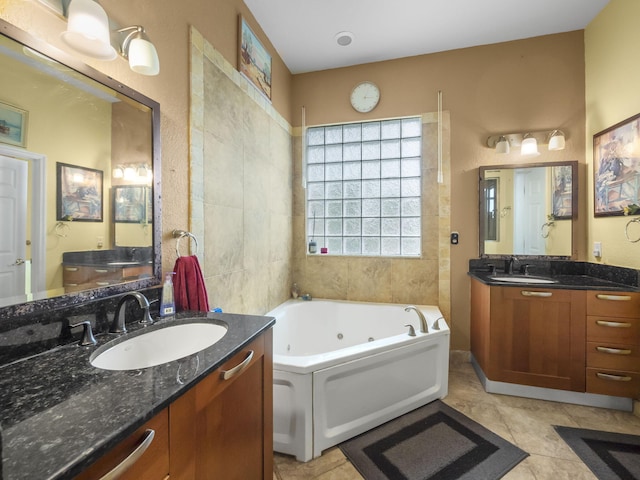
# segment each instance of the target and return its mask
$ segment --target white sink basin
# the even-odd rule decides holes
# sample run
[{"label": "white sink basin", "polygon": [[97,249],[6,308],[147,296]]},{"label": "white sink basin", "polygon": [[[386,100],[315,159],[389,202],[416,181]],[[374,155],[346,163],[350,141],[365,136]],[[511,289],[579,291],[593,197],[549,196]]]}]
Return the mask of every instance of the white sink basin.
[{"label": "white sink basin", "polygon": [[227,327],[222,325],[199,322],[173,325],[149,331],[118,343],[103,351],[97,350],[92,356],[90,362],[93,367],[109,370],[132,370],[150,367],[176,360],[198,352],[216,343],[227,333]]},{"label": "white sink basin", "polygon": [[495,281],[514,283],[541,284],[548,284],[557,283],[557,281],[552,279],[542,277],[528,276],[515,276],[508,275],[504,276],[497,276],[490,278]]}]

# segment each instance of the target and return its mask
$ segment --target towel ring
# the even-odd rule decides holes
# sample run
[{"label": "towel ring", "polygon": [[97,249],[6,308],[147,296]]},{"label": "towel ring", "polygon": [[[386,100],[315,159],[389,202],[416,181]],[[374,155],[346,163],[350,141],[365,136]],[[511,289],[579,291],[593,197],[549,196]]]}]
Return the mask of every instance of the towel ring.
[{"label": "towel ring", "polygon": [[61,222],[57,222],[54,228],[54,234],[60,237],[66,238],[68,234],[70,231],[70,226],[66,223]]},{"label": "towel ring", "polygon": [[173,237],[177,239],[176,244],[176,253],[177,257],[181,257],[179,246],[181,238],[187,237],[194,240],[195,246],[195,254],[197,256],[199,248],[197,238],[190,232],[182,230],[176,230],[178,229],[172,231]]},{"label": "towel ring", "polygon": [[554,226],[554,222],[550,222],[543,224],[541,227],[541,234],[542,238],[548,238],[552,227]]},{"label": "towel ring", "polygon": [[640,235],[639,237],[635,239],[631,239],[629,235],[629,227],[632,223],[639,222],[640,224],[640,217],[638,217],[628,221],[625,227],[625,236],[628,241],[632,243],[636,243],[640,241]]}]

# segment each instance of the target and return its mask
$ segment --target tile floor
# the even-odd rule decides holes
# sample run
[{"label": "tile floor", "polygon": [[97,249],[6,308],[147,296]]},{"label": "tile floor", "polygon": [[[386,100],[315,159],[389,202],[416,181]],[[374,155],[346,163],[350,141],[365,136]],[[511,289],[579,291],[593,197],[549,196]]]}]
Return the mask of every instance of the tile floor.
[{"label": "tile floor", "polygon": [[[452,352],[449,381],[449,392],[444,402],[531,454],[507,474],[504,480],[592,480],[597,479],[555,432],[552,425],[561,425],[640,435],[640,417],[625,412],[485,393],[464,352]],[[298,462],[292,457],[275,453],[273,480],[363,480],[360,475],[338,448],[334,447],[325,451],[322,456],[307,463]]]}]

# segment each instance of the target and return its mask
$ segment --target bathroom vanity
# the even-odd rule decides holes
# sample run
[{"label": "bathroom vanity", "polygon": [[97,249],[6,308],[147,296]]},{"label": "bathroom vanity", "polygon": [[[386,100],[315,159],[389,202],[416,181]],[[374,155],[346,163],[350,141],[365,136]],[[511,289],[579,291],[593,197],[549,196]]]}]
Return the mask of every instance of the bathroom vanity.
[{"label": "bathroom vanity", "polygon": [[[489,272],[471,271],[471,351],[476,369],[488,391],[627,409],[631,407],[631,399],[640,397],[640,289],[631,281],[626,285],[596,276],[598,272],[581,262],[544,262],[548,265],[556,263],[546,274],[554,283],[534,283],[535,276],[531,276],[531,283],[527,283],[526,275],[517,276],[518,283],[495,280],[501,276]],[[598,266],[595,270],[616,269],[632,277],[635,270]],[[571,263],[577,270],[569,275]],[[623,278],[614,272],[609,278]],[[563,390],[577,395],[562,394]]]},{"label": "bathroom vanity", "polygon": [[[148,368],[118,371],[98,369],[90,364],[91,355],[103,344],[118,336],[106,333],[97,333],[98,346],[81,347],[75,338],[69,343],[1,367],[3,375],[0,379],[0,424],[2,428],[2,462],[0,466],[3,479],[96,479],[110,471],[149,437],[148,429],[155,431],[149,448],[121,478],[152,479],[176,478],[197,480],[209,478],[272,478],[272,356],[271,317],[212,313],[190,313],[159,321],[160,325],[193,320],[228,325],[227,334],[215,344],[189,356]],[[134,321],[129,330],[149,328],[138,326]]]}]

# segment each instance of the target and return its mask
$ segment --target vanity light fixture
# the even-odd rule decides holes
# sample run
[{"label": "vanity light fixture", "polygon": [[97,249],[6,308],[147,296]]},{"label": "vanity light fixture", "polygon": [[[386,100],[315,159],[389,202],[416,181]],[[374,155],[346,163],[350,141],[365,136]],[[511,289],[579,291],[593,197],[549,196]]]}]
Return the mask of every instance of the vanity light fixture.
[{"label": "vanity light fixture", "polygon": [[156,48],[146,37],[146,33],[143,26],[136,25],[116,30],[120,34],[126,34],[120,45],[120,53],[124,58],[128,60],[131,70],[144,75],[153,76],[158,74],[160,69],[160,64]]},{"label": "vanity light fixture", "polygon": [[103,8],[93,0],[72,0],[68,7],[67,17],[68,19],[67,30],[61,33],[61,38],[65,44],[77,52],[99,60],[113,60],[118,56],[110,41],[109,19]]},{"label": "vanity light fixture", "polygon": [[[118,51],[128,61],[132,71],[145,75],[158,75],[160,66],[158,55],[155,47],[148,38],[143,26],[137,25],[121,28],[109,19],[108,15],[98,2],[93,0],[37,0],[67,22],[67,30],[61,33],[61,37],[64,43],[78,53],[100,60],[114,60],[118,55]],[[117,45],[117,52],[113,45]]]},{"label": "vanity light fixture", "polygon": [[536,138],[528,133],[524,135],[521,145],[521,152],[520,152],[522,156],[535,156],[539,155],[538,147]]},{"label": "vanity light fixture", "polygon": [[490,148],[494,148],[497,154],[506,154],[510,153],[512,148],[520,147],[520,154],[524,156],[532,156],[539,155],[538,145],[543,144],[548,144],[549,151],[557,151],[565,149],[565,140],[567,137],[565,133],[558,129],[544,131],[531,131],[524,133],[509,133],[493,135],[487,138],[486,145]]}]

